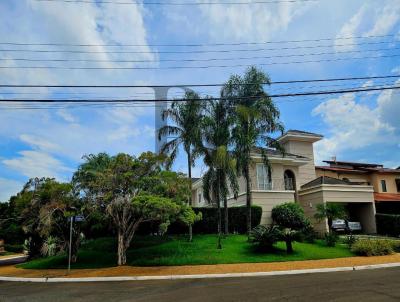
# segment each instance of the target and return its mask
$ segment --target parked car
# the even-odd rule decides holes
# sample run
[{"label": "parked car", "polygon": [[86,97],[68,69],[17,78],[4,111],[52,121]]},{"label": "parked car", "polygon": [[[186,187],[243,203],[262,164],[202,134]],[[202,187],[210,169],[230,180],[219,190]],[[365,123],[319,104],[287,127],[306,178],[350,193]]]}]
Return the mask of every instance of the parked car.
[{"label": "parked car", "polygon": [[361,232],[362,228],[361,223],[359,222],[353,221],[349,221],[342,219],[336,219],[332,221],[332,229],[337,232],[344,232],[348,233],[353,232]]},{"label": "parked car", "polygon": [[347,225],[345,220],[343,219],[336,219],[332,221],[332,229],[337,232],[345,232],[347,228]]}]

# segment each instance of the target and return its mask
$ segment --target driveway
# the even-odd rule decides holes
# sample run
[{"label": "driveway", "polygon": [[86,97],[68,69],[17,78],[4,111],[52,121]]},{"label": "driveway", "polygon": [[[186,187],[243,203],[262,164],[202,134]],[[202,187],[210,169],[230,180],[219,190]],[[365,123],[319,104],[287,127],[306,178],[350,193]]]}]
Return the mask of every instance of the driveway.
[{"label": "driveway", "polygon": [[330,301],[400,301],[400,269],[396,268],[386,269],[299,275],[294,275],[270,277],[258,277],[226,279],[208,279],[164,281],[126,282],[80,283],[20,283],[0,282],[0,301],[83,301],[87,302],[98,301],[187,301],[195,302],[214,301],[222,302],[229,301],[321,301],[325,302]]}]

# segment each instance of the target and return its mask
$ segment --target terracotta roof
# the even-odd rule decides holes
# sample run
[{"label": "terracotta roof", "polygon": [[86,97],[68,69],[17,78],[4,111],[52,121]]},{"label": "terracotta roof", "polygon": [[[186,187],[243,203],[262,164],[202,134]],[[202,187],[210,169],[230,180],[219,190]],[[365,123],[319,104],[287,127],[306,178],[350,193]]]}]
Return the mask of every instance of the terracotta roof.
[{"label": "terracotta roof", "polygon": [[317,166],[314,168],[322,170],[339,172],[354,173],[400,173],[400,169],[380,168],[360,167],[357,169],[353,168],[341,167],[321,166]]},{"label": "terracotta roof", "polygon": [[376,202],[399,202],[400,204],[400,194],[390,193],[374,193],[374,198]]}]

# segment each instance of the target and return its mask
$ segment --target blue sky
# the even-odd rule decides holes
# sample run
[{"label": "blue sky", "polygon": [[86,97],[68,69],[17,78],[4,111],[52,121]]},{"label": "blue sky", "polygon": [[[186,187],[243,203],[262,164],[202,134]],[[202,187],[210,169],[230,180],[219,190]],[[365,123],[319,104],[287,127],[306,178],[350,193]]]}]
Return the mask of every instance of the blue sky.
[{"label": "blue sky", "polygon": [[[175,6],[129,5],[52,2],[28,0],[2,0],[0,4],[0,42],[87,44],[101,45],[88,48],[65,46],[30,46],[28,49],[109,51],[103,44],[141,44],[140,53],[133,54],[77,53],[50,53],[6,52],[5,49],[26,49],[27,46],[0,45],[1,66],[42,66],[131,67],[146,66],[153,67],[211,65],[262,64],[312,60],[328,60],[356,57],[397,55],[400,44],[400,2],[396,0],[389,1],[337,1],[285,2],[272,4]],[[125,152],[137,155],[146,150],[154,150],[154,109],[150,107],[69,107],[64,105],[57,109],[6,109],[3,102],[0,106],[0,201],[6,201],[10,195],[16,193],[30,177],[41,176],[55,177],[60,180],[68,180],[84,154],[106,151],[110,153]],[[378,93],[347,94],[335,96],[297,98],[295,102],[276,99],[286,129],[299,129],[323,134],[325,138],[315,146],[317,163],[334,155],[343,160],[377,162],[392,167],[400,166],[400,98],[398,92],[387,91]],[[245,67],[234,68],[123,70],[0,69],[0,82],[6,84],[129,84],[222,83],[233,73],[244,73]],[[393,56],[379,59],[345,60],[296,64],[262,65],[273,81],[283,80],[400,74],[400,58]],[[0,89],[0,98],[115,97],[151,98],[153,91],[149,89],[133,89],[121,91],[104,91],[61,89]],[[287,43],[259,45],[252,48],[276,48],[280,46],[293,49],[230,53],[169,54],[165,51],[176,51],[250,48],[245,46],[203,47],[160,47],[153,44],[199,44],[301,40],[331,38],[320,42]],[[20,62],[17,58],[46,59],[145,60],[150,63],[73,62],[69,63],[45,62]],[[166,59],[204,59],[209,58],[233,58],[229,61],[192,63],[162,62]],[[272,86],[271,93],[319,89],[300,85],[294,86]],[[354,82],[350,85],[366,85],[393,84],[397,80]],[[174,168],[185,171],[185,160],[182,152]],[[254,56],[275,57],[270,59],[238,60],[234,58]],[[379,36],[393,35],[381,38],[345,39],[339,37]],[[217,91],[211,88],[201,88],[199,93],[216,95]],[[172,89],[169,94],[170,99],[182,95],[178,89]],[[199,162],[194,171],[197,177],[205,170]],[[321,52],[329,52],[324,55],[307,55]],[[318,48],[303,48],[324,45]]]}]

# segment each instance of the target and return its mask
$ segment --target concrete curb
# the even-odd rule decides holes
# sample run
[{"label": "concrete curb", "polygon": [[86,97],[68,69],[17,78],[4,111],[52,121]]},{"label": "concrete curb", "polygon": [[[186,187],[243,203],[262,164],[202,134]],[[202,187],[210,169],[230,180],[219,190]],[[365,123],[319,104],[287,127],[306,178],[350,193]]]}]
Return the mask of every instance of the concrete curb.
[{"label": "concrete curb", "polygon": [[400,267],[400,262],[396,263],[393,263],[370,265],[343,267],[329,268],[309,269],[278,271],[263,272],[245,273],[206,274],[188,275],[177,275],[155,276],[130,276],[108,277],[96,277],[74,278],[35,278],[13,277],[6,277],[0,276],[0,281],[17,282],[32,282],[45,283],[74,282],[105,282],[128,281],[140,281],[163,280],[199,279],[216,278],[228,278],[251,277],[272,276],[293,275],[304,274],[321,273],[336,272],[353,271],[386,268]]}]

